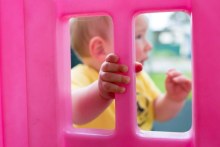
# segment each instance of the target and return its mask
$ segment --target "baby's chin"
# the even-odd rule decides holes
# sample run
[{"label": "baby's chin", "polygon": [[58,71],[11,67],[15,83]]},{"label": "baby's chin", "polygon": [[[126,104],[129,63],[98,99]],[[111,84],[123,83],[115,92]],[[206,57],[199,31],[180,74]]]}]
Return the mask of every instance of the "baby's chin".
[{"label": "baby's chin", "polygon": [[139,60],[135,60],[138,62],[142,64],[143,66],[144,64],[148,59],[148,57],[143,58],[145,59]]},{"label": "baby's chin", "polygon": [[144,61],[139,63],[143,64],[142,65],[143,67],[145,62]]},{"label": "baby's chin", "polygon": [[146,61],[147,60],[145,60],[140,60],[142,61],[137,61],[140,62],[143,66]]}]

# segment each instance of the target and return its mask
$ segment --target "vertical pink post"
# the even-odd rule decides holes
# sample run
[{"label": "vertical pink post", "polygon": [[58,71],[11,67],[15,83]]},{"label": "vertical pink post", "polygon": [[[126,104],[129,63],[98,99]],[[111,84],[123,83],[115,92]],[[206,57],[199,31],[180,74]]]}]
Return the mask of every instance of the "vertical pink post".
[{"label": "vertical pink post", "polygon": [[3,140],[0,144],[3,143],[3,147],[14,147],[12,146],[21,147],[28,147],[28,123],[27,112],[28,114],[27,105],[27,97],[26,77],[25,46],[24,27],[25,29],[24,20],[24,0],[0,0],[0,56],[1,54],[0,61],[0,68],[1,100],[1,104],[0,108],[3,114],[1,114],[2,122],[2,126]]},{"label": "vertical pink post", "polygon": [[[0,147],[3,147],[3,127],[2,123],[3,119],[2,121],[3,116],[1,115],[3,115],[2,108],[2,80],[1,82],[2,76],[2,67],[1,69],[2,65],[2,59],[1,61],[2,57],[1,59],[2,55],[1,50],[0,51]],[[1,15],[1,10],[0,12],[0,32],[1,32],[2,27],[1,24],[2,20]],[[0,49],[2,46],[2,34],[0,33]],[[0,0],[0,10],[2,7],[1,1]]]},{"label": "vertical pink post", "polygon": [[[2,105],[2,80],[1,82],[2,76],[2,67],[1,69],[2,64],[1,60],[2,54],[0,49],[0,146],[1,147],[3,147],[3,123],[2,125],[3,119],[2,121],[3,115],[2,117],[3,113],[2,108],[3,110]],[[2,44],[1,46],[1,39],[2,41],[1,37],[2,39],[2,34],[0,33],[0,47],[1,49]],[[1,21],[1,10],[0,12],[0,23]],[[0,32],[1,32],[1,22],[0,24]],[[1,7],[1,0],[0,2],[0,9]]]},{"label": "vertical pink post", "polygon": [[220,110],[219,112],[220,104],[220,95],[219,91],[220,87],[220,79],[219,75],[220,67],[219,63],[220,55],[220,43],[219,39],[220,33],[220,12],[219,14],[220,6],[220,0],[192,0],[192,10],[193,44],[193,52],[194,74],[194,87],[193,116],[193,125],[194,141],[194,145],[200,147],[216,147],[220,146],[219,136],[220,128],[219,126],[220,122]]},{"label": "vertical pink post", "polygon": [[[129,85],[126,85],[126,92],[122,95],[116,95],[116,133],[121,133],[125,131],[130,135],[135,134],[137,128],[136,115],[136,108],[135,104],[136,104],[135,84],[134,65],[135,59],[135,55],[133,49],[133,41],[132,37],[133,33],[133,29],[132,20],[133,16],[128,14],[131,14],[125,11],[117,14],[113,14],[114,32],[114,36],[115,54],[119,55],[121,64],[122,63],[128,65],[129,69],[128,74],[130,78],[131,76],[131,81]],[[126,119],[126,124],[125,122]]]}]

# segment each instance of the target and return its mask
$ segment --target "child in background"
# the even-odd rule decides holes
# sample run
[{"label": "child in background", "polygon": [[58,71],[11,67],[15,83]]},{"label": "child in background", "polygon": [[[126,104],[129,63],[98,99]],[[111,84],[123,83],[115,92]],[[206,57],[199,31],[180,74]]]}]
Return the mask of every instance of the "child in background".
[{"label": "child in background", "polygon": [[[113,53],[113,25],[109,16],[97,16],[95,17],[90,17],[78,18],[71,22],[71,43],[72,47],[83,63],[78,65],[71,70],[72,97],[73,109],[73,122],[76,127],[85,128],[114,129],[115,121],[115,107],[114,103],[115,93],[123,93],[127,90],[119,85],[124,84],[128,84],[130,79],[129,77],[120,73],[125,73],[129,70],[127,66],[118,63],[119,57]],[[155,85],[146,72],[141,71],[144,61],[148,59],[148,55],[152,48],[146,37],[148,29],[148,22],[144,15],[140,15],[135,18],[135,33],[136,65],[136,88],[137,110],[137,122],[139,127],[144,130],[152,130],[152,125],[154,120],[161,121],[165,121],[174,117],[182,108],[188,95],[191,90],[191,81],[179,72],[174,69],[168,70],[165,82],[166,93],[162,94]]]}]

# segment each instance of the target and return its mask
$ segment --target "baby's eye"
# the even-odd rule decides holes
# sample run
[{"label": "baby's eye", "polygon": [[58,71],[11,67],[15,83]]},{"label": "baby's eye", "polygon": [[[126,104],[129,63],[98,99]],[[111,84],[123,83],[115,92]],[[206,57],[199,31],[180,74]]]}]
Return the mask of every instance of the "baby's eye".
[{"label": "baby's eye", "polygon": [[135,39],[141,39],[142,37],[142,35],[140,34],[138,35],[136,35]]}]

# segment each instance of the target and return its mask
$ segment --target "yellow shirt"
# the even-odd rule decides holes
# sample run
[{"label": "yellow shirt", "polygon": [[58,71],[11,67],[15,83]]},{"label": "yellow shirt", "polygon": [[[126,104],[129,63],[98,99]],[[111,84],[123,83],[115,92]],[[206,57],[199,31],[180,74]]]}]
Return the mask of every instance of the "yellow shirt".
[{"label": "yellow shirt", "polygon": [[[159,96],[160,92],[148,75],[144,72],[141,72],[137,74],[136,78],[136,82],[137,104],[137,119],[138,125],[141,129],[146,130],[151,130],[154,119],[154,116],[153,101]],[[92,68],[88,66],[83,64],[79,64],[71,70],[71,86],[72,90],[79,88],[81,88],[87,86],[92,83],[98,79],[98,72]],[[84,125],[75,125],[76,127],[81,128],[86,128],[107,129],[114,129],[115,125],[115,104],[113,101],[108,108],[96,118],[90,122]]]}]

